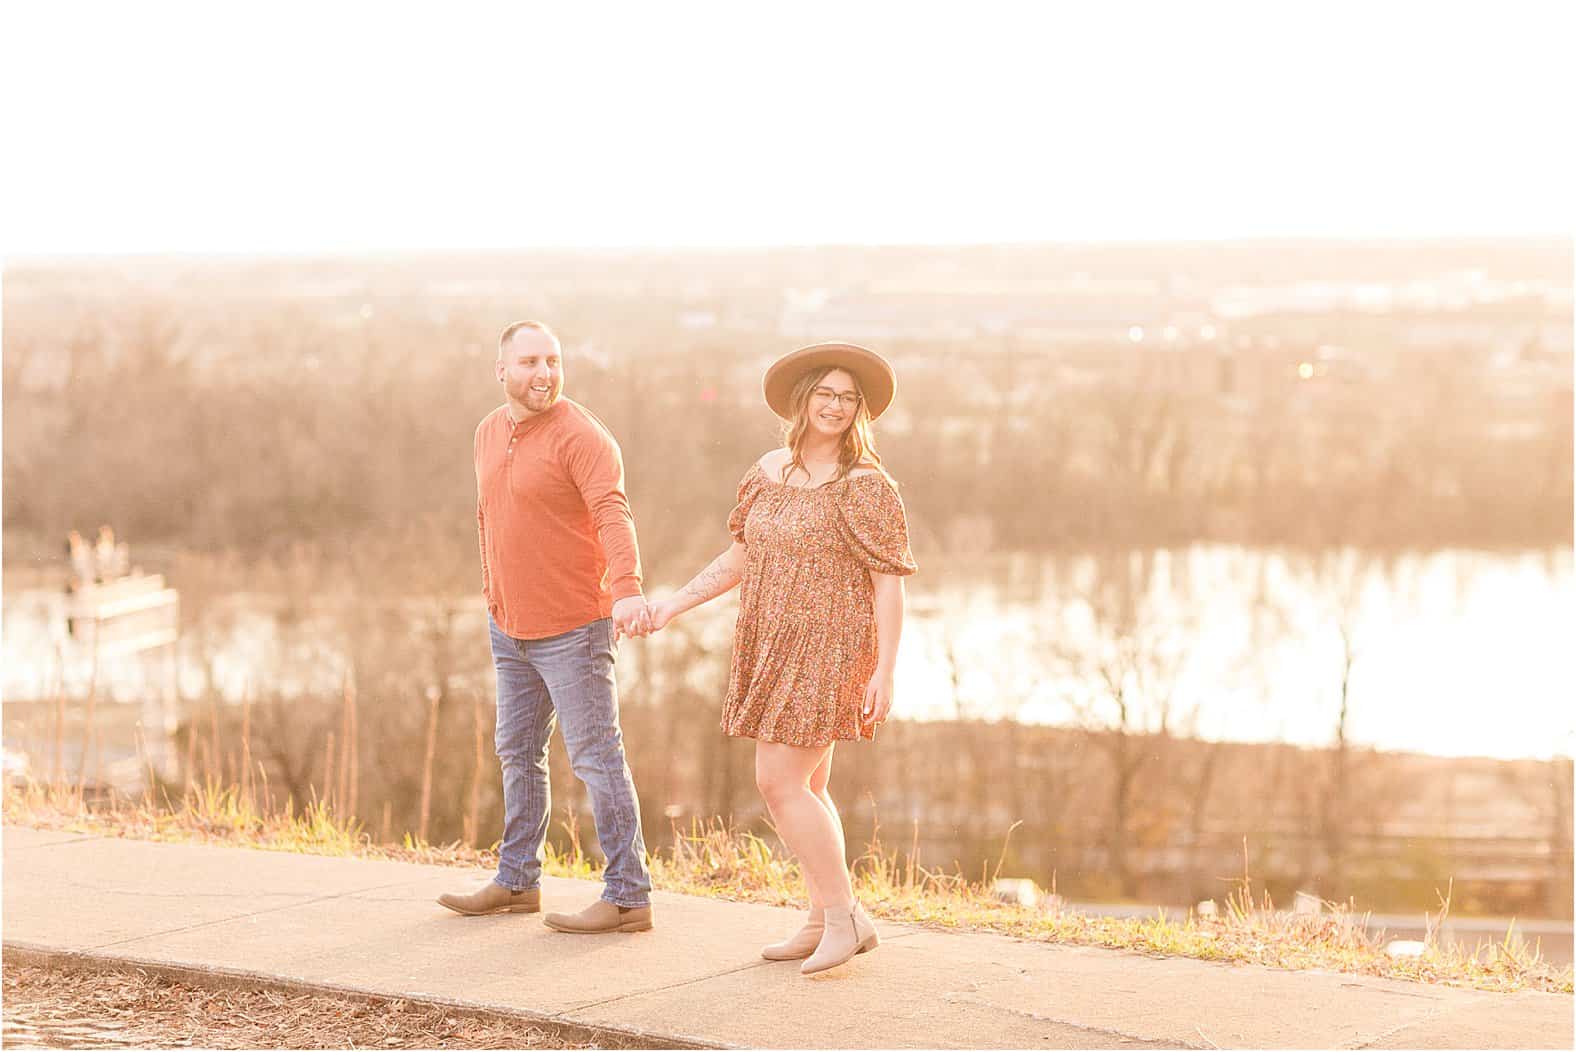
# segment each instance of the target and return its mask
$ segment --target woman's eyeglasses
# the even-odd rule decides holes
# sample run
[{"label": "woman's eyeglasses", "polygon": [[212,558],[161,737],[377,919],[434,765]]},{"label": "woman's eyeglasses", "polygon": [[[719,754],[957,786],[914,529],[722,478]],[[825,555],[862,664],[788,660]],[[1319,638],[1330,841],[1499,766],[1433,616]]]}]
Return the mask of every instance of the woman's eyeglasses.
[{"label": "woman's eyeglasses", "polygon": [[834,400],[838,401],[841,407],[850,411],[856,409],[862,400],[862,396],[856,392],[837,392],[827,387],[817,386],[811,390],[811,399],[822,405],[828,404]]}]

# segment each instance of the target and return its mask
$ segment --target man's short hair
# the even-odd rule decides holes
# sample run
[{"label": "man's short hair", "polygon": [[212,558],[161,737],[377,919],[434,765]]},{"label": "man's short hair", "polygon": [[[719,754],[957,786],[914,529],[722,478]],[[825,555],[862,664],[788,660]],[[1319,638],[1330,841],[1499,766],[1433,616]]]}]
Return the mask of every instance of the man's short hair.
[{"label": "man's short hair", "polygon": [[514,322],[506,327],[500,336],[498,344],[498,355],[502,356],[504,348],[515,334],[522,329],[533,329],[543,333],[557,345],[559,342],[557,336],[545,323],[534,320],[524,320]]}]

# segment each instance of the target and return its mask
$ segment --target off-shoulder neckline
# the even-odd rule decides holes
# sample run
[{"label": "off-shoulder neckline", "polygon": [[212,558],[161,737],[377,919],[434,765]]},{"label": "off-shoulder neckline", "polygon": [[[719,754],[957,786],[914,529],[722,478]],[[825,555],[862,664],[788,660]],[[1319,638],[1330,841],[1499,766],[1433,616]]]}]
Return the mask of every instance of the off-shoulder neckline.
[{"label": "off-shoulder neckline", "polygon": [[772,479],[758,461],[753,466],[754,470],[759,473],[767,484],[785,489],[810,493],[817,492],[858,479],[876,477],[884,477],[882,472],[878,470],[873,470],[857,475],[848,475],[843,478],[827,482],[815,487],[798,486],[784,482]]}]

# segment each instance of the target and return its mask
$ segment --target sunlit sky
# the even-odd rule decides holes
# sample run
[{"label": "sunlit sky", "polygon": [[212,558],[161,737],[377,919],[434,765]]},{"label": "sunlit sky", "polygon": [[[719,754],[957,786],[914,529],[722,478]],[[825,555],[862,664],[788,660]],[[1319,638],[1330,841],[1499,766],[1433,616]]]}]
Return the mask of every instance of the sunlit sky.
[{"label": "sunlit sky", "polygon": [[132,252],[335,253],[588,246],[671,246],[1336,236],[1569,235],[1573,228],[1571,3],[954,3],[843,3],[599,5],[31,3],[7,5],[0,29],[5,154],[0,248],[8,257]]}]

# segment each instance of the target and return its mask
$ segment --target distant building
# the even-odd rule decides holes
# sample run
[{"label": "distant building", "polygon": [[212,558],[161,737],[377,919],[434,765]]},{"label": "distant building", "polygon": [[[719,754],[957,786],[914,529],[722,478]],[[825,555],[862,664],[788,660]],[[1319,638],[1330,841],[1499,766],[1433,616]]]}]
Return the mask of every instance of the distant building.
[{"label": "distant building", "polygon": [[1170,302],[1162,295],[1145,300],[1116,297],[1030,297],[966,291],[923,294],[894,291],[833,293],[818,289],[815,294],[793,291],[784,297],[778,332],[788,339],[809,342],[840,338],[877,344],[898,341],[954,343],[968,341],[987,344],[1011,339],[1017,346],[1129,343],[1135,330],[1161,344],[1169,331],[1173,342],[1196,339],[1212,324],[1195,303]]}]

